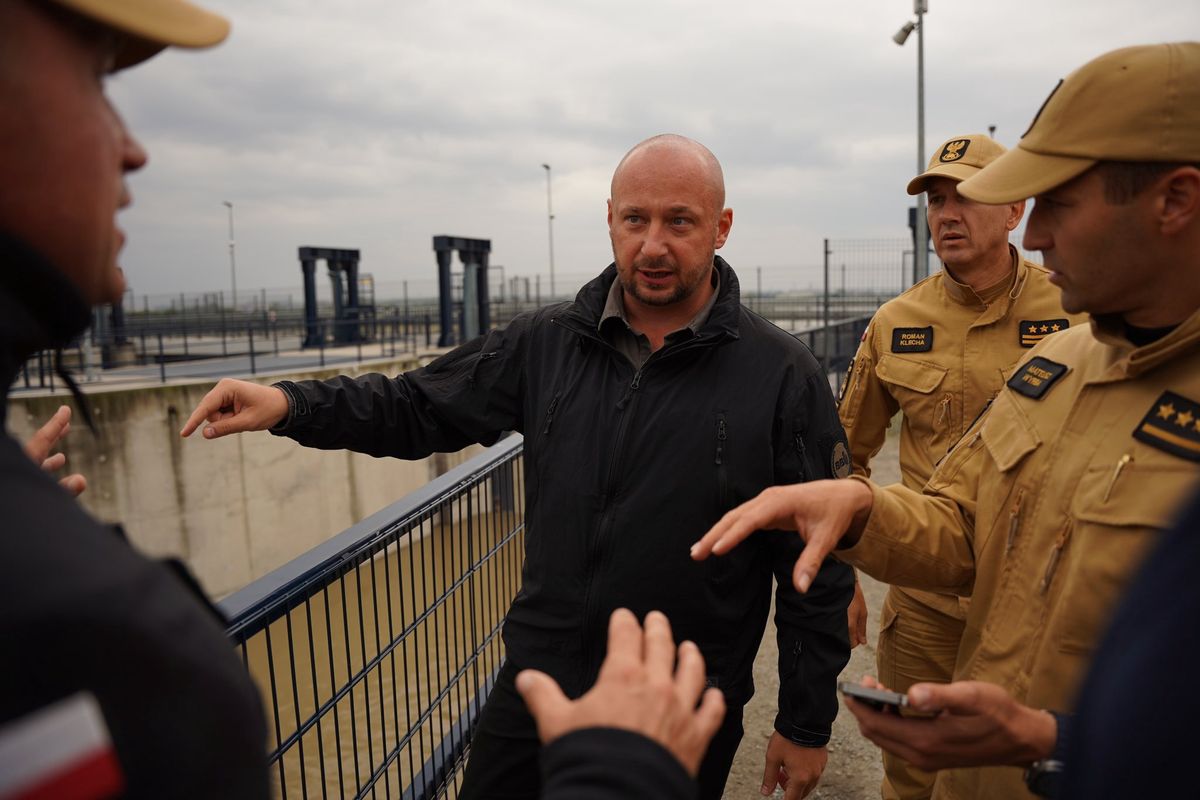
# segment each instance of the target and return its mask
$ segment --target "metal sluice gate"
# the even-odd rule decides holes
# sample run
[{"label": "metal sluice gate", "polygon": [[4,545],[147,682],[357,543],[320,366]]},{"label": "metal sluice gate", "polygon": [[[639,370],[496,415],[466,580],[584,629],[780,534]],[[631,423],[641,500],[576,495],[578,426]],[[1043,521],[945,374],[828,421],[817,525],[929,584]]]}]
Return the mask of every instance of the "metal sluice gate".
[{"label": "metal sluice gate", "polygon": [[230,622],[228,633],[264,699],[269,735],[269,760],[279,798],[395,797],[404,800],[456,796],[473,726],[504,656],[500,633],[505,613],[520,584],[524,550],[523,438],[514,435],[219,603]]}]

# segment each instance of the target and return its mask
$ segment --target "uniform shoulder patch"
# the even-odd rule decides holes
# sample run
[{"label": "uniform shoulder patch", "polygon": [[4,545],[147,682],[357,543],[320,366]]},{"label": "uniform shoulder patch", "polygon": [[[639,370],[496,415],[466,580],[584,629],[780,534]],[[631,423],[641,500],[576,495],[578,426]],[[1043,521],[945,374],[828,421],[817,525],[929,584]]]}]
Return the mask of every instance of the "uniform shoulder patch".
[{"label": "uniform shoulder patch", "polygon": [[933,326],[923,327],[924,328],[908,327],[893,328],[892,335],[892,344],[891,351],[895,353],[918,352],[927,352],[931,350],[933,345]]},{"label": "uniform shoulder patch", "polygon": [[939,157],[939,161],[943,163],[951,163],[961,160],[966,153],[970,143],[970,139],[958,139],[946,143]]},{"label": "uniform shoulder patch", "polygon": [[1062,318],[1040,320],[1020,320],[1018,332],[1020,347],[1031,348],[1037,344],[1048,335],[1067,329],[1070,324],[1068,319]]},{"label": "uniform shoulder patch", "polygon": [[851,471],[851,460],[849,452],[845,442],[838,440],[833,447],[831,455],[831,471],[835,478],[844,478],[850,475]]},{"label": "uniform shoulder patch", "polygon": [[1033,399],[1041,399],[1056,381],[1064,375],[1069,369],[1067,365],[1061,364],[1042,357],[1034,357],[1015,372],[1006,385],[1015,392]]},{"label": "uniform shoulder patch", "polygon": [[1133,433],[1134,438],[1155,448],[1195,462],[1200,462],[1200,404],[1167,390],[1156,400]]}]

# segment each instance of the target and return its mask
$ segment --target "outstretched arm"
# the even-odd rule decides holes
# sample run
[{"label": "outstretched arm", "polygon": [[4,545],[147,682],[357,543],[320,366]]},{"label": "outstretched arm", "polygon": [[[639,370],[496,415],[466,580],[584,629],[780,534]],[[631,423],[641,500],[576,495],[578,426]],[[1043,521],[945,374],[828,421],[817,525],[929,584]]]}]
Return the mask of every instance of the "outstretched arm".
[{"label": "outstretched arm", "polygon": [[285,419],[288,413],[288,401],[282,390],[278,388],[234,379],[222,379],[204,397],[191,414],[180,432],[181,436],[188,437],[204,423],[203,436],[209,440],[240,432],[267,430]]},{"label": "outstretched arm", "polygon": [[751,500],[726,513],[691,549],[692,559],[702,560],[711,555],[723,555],[756,531],[776,529],[798,532],[806,544],[796,564],[793,573],[793,583],[799,592],[807,591],[825,558],[838,547],[856,544],[870,514],[873,501],[870,486],[858,480],[822,480],[798,485],[770,487]]}]

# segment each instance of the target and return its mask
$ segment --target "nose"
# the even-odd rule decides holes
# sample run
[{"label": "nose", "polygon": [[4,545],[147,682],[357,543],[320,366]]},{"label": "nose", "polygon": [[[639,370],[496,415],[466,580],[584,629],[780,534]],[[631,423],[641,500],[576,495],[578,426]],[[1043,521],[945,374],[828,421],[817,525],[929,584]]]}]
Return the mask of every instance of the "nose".
[{"label": "nose", "polygon": [[148,160],[148,154],[140,142],[122,125],[122,163],[125,172],[132,172],[143,168]]},{"label": "nose", "polygon": [[1035,200],[1033,208],[1028,217],[1022,244],[1024,249],[1028,251],[1045,251],[1053,248],[1053,240],[1049,233],[1046,217],[1048,212],[1041,201]]},{"label": "nose", "polygon": [[641,250],[642,254],[648,258],[655,258],[663,256],[667,254],[668,250],[665,239],[663,225],[659,222],[655,221],[650,223],[647,229],[646,234],[642,242]]}]

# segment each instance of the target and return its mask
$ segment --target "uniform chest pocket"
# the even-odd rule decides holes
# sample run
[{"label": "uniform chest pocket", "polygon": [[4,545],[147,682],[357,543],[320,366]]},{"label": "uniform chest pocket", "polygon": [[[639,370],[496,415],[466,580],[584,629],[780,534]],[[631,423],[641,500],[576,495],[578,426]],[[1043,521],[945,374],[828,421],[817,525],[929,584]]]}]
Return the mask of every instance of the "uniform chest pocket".
[{"label": "uniform chest pocket", "polygon": [[936,460],[945,453],[954,440],[956,402],[950,393],[939,389],[945,381],[948,369],[933,363],[883,353],[876,367],[876,373],[880,380],[888,385],[890,394],[895,398],[907,420],[909,429]]},{"label": "uniform chest pocket", "polygon": [[1070,504],[1074,527],[1071,546],[1075,551],[1067,561],[1059,602],[1063,604],[1057,636],[1064,652],[1089,653],[1095,645],[1112,608],[1153,543],[1171,523],[1183,504],[1200,485],[1200,470],[1186,461],[1135,446],[1127,457],[1094,460],[1081,477]]}]

